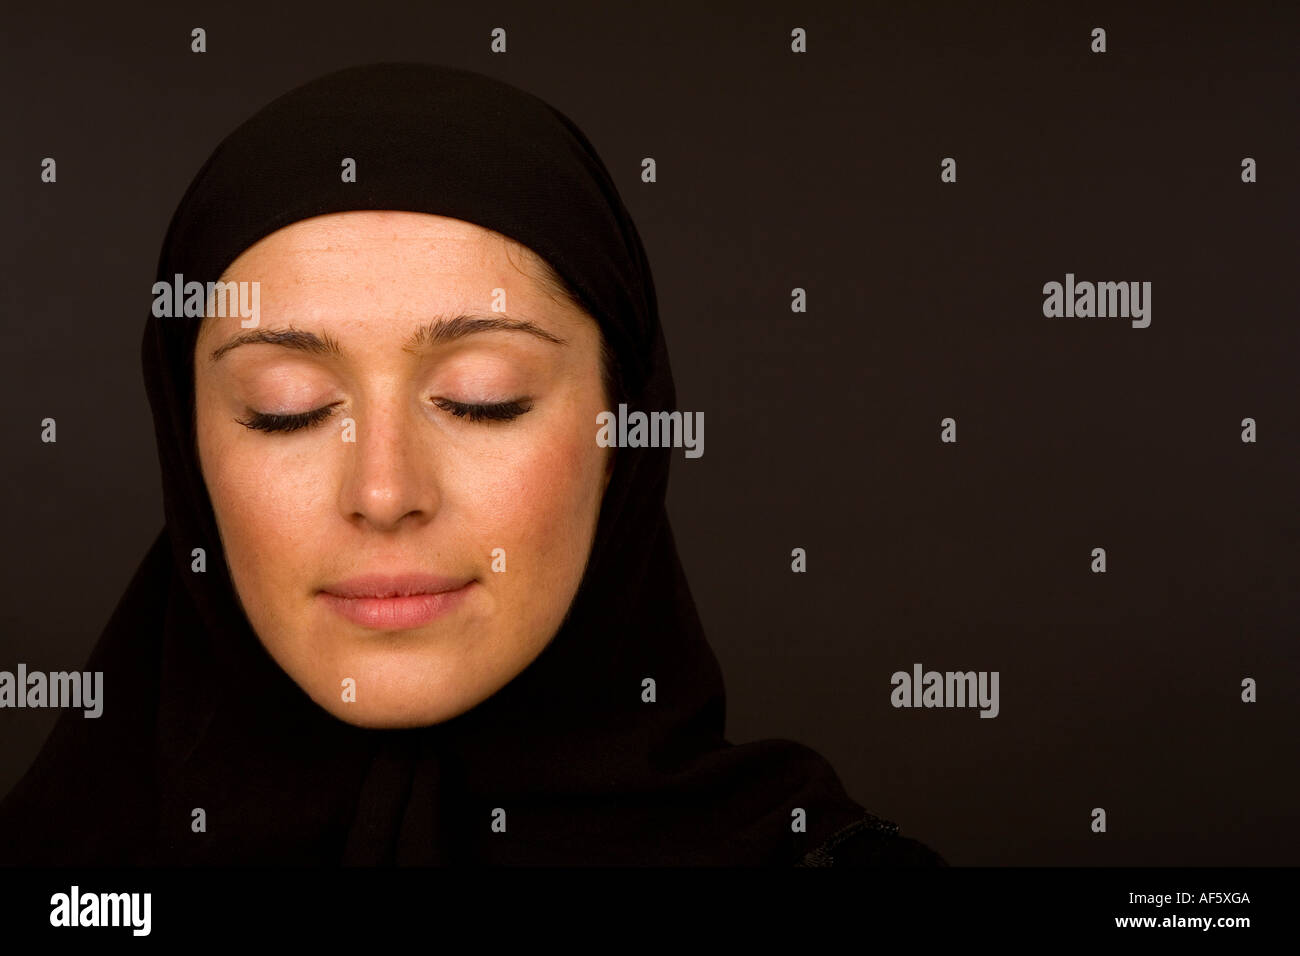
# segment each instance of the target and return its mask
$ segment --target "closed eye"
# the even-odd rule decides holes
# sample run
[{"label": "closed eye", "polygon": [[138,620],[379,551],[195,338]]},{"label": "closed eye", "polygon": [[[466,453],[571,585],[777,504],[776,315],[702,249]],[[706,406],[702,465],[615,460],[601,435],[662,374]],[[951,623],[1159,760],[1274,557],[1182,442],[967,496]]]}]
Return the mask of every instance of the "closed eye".
[{"label": "closed eye", "polygon": [[436,399],[433,403],[458,418],[465,418],[474,422],[504,422],[513,420],[529,411],[532,407],[532,402],[527,397],[502,403],[481,404],[456,402],[448,399]]},{"label": "closed eye", "polygon": [[332,415],[334,406],[342,403],[335,403],[306,413],[292,414],[263,413],[250,409],[248,419],[235,419],[240,423],[251,429],[269,432],[291,432],[315,426]]}]

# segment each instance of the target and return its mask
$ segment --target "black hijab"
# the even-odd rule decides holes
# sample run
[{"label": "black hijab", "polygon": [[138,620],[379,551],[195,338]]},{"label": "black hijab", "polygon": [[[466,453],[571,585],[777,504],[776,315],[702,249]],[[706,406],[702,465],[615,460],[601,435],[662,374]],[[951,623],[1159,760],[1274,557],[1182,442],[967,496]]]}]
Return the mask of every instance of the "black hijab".
[{"label": "black hijab", "polygon": [[[104,713],[98,720],[67,711],[26,777],[0,808],[0,861],[24,863],[505,863],[796,864],[831,839],[860,829],[893,830],[848,798],[832,768],[817,753],[787,740],[733,746],[724,739],[724,686],[685,580],[664,506],[671,448],[618,449],[585,576],[563,627],[533,664],[481,705],[441,725],[407,730],[362,729],[342,722],[314,703],[266,653],[241,610],[230,579],[195,449],[192,356],[200,320],[149,316],[143,340],[143,365],[161,462],[166,522],[93,651],[86,669],[104,671]],[[673,410],[675,392],[646,254],[608,171],[571,120],[531,94],[476,73],[425,64],[359,66],[326,76],[277,98],[224,140],[196,176],[174,215],[159,258],[158,280],[214,281],[244,249],[283,226],[321,214],[350,210],[408,210],[456,218],[500,232],[537,252],[571,285],[616,355],[620,395],[632,409]],[[207,551],[207,573],[191,571],[194,548]],[[642,702],[642,679],[656,680],[657,701]],[[343,158],[356,160],[356,182],[341,179]],[[490,827],[496,808],[506,811],[505,833]],[[806,813],[806,831],[791,828],[798,808]],[[191,826],[202,808],[206,831]]]}]

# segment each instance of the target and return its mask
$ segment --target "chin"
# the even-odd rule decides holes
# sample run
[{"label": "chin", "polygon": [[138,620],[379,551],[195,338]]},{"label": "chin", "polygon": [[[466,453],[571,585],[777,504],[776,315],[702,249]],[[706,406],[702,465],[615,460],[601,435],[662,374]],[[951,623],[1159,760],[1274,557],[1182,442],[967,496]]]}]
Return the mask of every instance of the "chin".
[{"label": "chin", "polygon": [[489,688],[480,688],[484,675],[476,672],[456,645],[438,647],[436,637],[407,634],[401,637],[370,635],[359,639],[354,635],[319,635],[311,642],[300,634],[290,641],[263,643],[276,663],[318,706],[345,723],[364,728],[392,729],[428,726],[449,720],[490,696]]},{"label": "chin", "polygon": [[[315,701],[339,720],[357,727],[372,729],[405,729],[435,725],[449,720],[470,709],[480,702],[480,698],[440,697],[426,688],[417,693],[388,693],[371,697],[368,701],[359,696],[357,702],[344,702],[338,693],[324,699],[312,695]],[[327,694],[333,688],[326,688]]]},{"label": "chin", "polygon": [[441,709],[425,710],[407,707],[387,707],[380,705],[362,709],[357,705],[331,705],[328,709],[339,720],[354,726],[367,729],[408,729],[436,725],[452,718],[456,713]]}]

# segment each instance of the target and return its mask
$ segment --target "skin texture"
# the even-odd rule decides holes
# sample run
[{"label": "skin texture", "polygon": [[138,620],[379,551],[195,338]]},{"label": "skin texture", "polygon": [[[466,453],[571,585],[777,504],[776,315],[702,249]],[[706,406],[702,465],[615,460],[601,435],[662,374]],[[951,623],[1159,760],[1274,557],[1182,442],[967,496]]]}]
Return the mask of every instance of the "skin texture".
[{"label": "skin texture", "polygon": [[[601,335],[593,318],[550,292],[534,254],[498,233],[455,219],[413,212],[367,211],[332,214],[295,223],[255,243],[230,265],[222,280],[260,282],[259,330],[298,329],[338,341],[343,358],[264,343],[238,345],[214,360],[211,353],[246,331],[238,314],[204,318],[195,353],[196,426],[200,461],[237,594],[255,632],[273,658],[314,701],[342,720],[363,727],[410,727],[439,723],[475,707],[527,667],[557,633],[583,576],[612,462],[612,450],[596,443],[596,415],[609,407],[601,375]],[[387,630],[360,625],[335,612],[318,592],[355,575],[414,571],[473,580],[453,608],[419,627]],[[489,330],[407,352],[403,346],[422,325],[461,313],[528,320],[567,344],[516,331]],[[531,408],[512,421],[471,421],[435,403],[500,403],[526,397]],[[332,415],[290,433],[247,428],[250,412],[298,414],[333,404]],[[493,550],[505,550],[505,572],[493,571]],[[355,702],[344,701],[344,678],[355,680]],[[355,441],[344,441],[348,419],[355,421]]]}]

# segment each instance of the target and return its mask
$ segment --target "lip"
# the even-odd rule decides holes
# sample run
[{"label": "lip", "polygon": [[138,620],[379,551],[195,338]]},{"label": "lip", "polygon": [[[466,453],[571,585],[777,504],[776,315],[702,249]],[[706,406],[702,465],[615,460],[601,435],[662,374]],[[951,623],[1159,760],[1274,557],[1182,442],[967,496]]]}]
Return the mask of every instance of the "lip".
[{"label": "lip", "polygon": [[328,585],[318,592],[318,596],[327,607],[356,624],[377,630],[398,630],[418,627],[449,613],[463,602],[476,580],[414,573],[391,575],[370,575],[355,577]]}]

